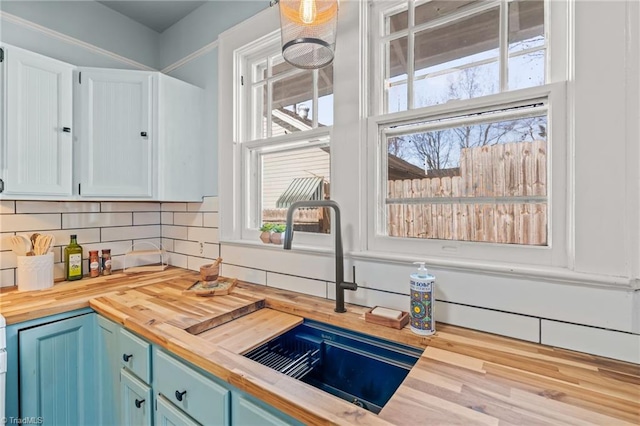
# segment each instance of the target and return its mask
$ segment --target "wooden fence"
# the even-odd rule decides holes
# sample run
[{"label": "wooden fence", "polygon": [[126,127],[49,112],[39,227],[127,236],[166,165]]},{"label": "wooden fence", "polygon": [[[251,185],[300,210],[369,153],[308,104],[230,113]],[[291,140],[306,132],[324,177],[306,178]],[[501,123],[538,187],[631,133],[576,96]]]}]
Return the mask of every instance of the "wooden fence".
[{"label": "wooden fence", "polygon": [[[547,245],[547,161],[545,141],[535,141],[503,144],[463,149],[460,155],[460,176],[388,181],[388,235],[401,237],[539,245]],[[448,203],[447,198],[454,198]]]}]

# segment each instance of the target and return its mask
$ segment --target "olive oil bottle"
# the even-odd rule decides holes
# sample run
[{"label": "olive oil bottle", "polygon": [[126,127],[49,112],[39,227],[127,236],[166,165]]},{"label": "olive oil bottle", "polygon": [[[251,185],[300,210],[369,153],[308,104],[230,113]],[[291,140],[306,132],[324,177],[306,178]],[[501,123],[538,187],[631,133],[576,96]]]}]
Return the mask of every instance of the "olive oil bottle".
[{"label": "olive oil bottle", "polygon": [[65,269],[66,281],[80,280],[83,276],[83,263],[82,259],[83,249],[77,242],[77,237],[75,234],[70,236],[70,244],[64,249]]}]

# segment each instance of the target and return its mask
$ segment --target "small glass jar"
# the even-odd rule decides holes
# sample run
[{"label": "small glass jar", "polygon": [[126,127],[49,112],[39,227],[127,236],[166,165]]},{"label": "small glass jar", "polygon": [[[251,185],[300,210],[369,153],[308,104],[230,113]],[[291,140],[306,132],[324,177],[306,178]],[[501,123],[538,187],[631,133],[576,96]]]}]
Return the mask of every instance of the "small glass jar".
[{"label": "small glass jar", "polygon": [[97,250],[93,251],[89,251],[89,263],[90,277],[98,277],[100,274],[100,264]]},{"label": "small glass jar", "polygon": [[102,252],[102,274],[105,275],[111,275],[111,256],[110,249],[103,249]]}]

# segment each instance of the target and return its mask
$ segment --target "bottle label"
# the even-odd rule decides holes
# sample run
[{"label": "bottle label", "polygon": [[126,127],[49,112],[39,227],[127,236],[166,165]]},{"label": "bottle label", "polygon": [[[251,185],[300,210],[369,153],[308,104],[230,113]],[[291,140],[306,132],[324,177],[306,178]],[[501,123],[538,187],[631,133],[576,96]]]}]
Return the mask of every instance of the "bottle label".
[{"label": "bottle label", "polygon": [[420,334],[432,334],[435,330],[435,320],[433,317],[433,281],[418,281],[410,280],[411,296],[411,314],[410,325],[412,329]]},{"label": "bottle label", "polygon": [[82,267],[81,269],[82,261],[82,255],[80,254],[70,254],[69,257],[69,277],[74,277],[83,275],[82,274]]}]

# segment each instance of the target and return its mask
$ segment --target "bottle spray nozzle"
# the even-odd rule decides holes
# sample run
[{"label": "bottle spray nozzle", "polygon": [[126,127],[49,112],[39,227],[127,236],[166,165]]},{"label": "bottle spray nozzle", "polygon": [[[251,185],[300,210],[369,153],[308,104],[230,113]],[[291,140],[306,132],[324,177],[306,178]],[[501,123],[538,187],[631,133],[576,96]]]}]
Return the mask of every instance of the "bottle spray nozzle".
[{"label": "bottle spray nozzle", "polygon": [[422,278],[426,278],[428,275],[428,270],[425,266],[425,262],[413,262],[413,264],[421,265],[420,266],[418,269],[418,276]]}]

